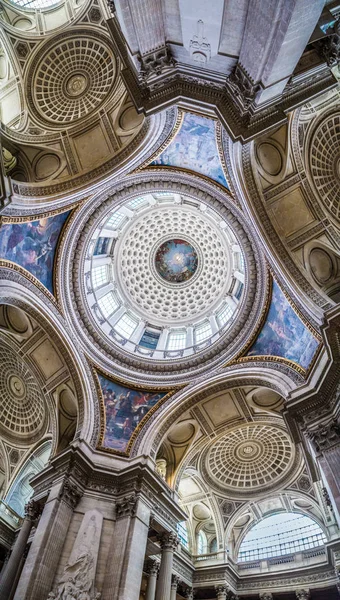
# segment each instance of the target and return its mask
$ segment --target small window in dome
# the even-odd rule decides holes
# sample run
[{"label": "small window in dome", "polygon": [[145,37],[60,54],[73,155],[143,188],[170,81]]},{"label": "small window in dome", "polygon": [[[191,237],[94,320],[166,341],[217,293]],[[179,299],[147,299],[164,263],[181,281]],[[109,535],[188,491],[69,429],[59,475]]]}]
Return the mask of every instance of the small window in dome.
[{"label": "small window in dome", "polygon": [[186,330],[174,330],[169,333],[167,345],[167,350],[177,350],[184,349],[186,345]]},{"label": "small window in dome", "polygon": [[153,331],[146,329],[143,334],[141,339],[139,343],[140,346],[150,349],[156,349],[160,335],[160,333],[155,331]]},{"label": "small window in dome", "polygon": [[112,314],[117,310],[119,306],[119,302],[115,296],[112,292],[110,292],[98,300],[98,304],[102,313],[105,318],[109,317]]},{"label": "small window in dome", "polygon": [[222,327],[229,321],[233,314],[231,307],[229,304],[225,303],[219,310],[216,314],[216,316],[219,326]]},{"label": "small window in dome", "polygon": [[94,250],[93,255],[103,255],[107,254],[109,243],[111,239],[112,238],[104,237],[99,237],[96,242]]},{"label": "small window in dome", "polygon": [[105,225],[105,226],[110,228],[117,229],[121,224],[125,217],[126,216],[122,213],[118,211],[116,211],[108,220]]},{"label": "small window in dome", "polygon": [[242,284],[240,284],[235,294],[234,294],[236,299],[240,300],[241,297],[243,292],[244,285]]},{"label": "small window in dome", "polygon": [[144,196],[140,197],[135,198],[128,203],[128,206],[133,209],[137,208],[143,204],[147,203],[147,198]]},{"label": "small window in dome", "polygon": [[297,552],[324,545],[327,541],[325,534],[319,525],[309,517],[296,513],[279,513],[264,519],[251,528],[249,532],[245,535],[240,547],[238,557],[239,562],[258,560],[290,554]]},{"label": "small window in dome", "polygon": [[200,343],[206,340],[210,337],[211,337],[212,333],[211,325],[209,321],[206,321],[196,326],[195,331],[195,338],[196,344]]},{"label": "small window in dome", "polygon": [[108,270],[107,265],[104,265],[96,267],[92,270],[92,281],[94,288],[97,288],[104,284],[108,282]]},{"label": "small window in dome", "polygon": [[126,312],[116,324],[115,326],[115,330],[121,335],[127,339],[129,339],[136,328],[138,324],[138,321],[127,313]]}]

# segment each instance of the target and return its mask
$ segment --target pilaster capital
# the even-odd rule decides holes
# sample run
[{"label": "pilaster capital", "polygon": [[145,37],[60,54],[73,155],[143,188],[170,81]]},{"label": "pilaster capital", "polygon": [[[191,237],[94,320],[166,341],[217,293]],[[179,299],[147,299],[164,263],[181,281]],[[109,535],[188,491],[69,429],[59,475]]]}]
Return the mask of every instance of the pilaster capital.
[{"label": "pilaster capital", "polygon": [[273,600],[273,594],[270,592],[264,592],[259,594],[259,600]]},{"label": "pilaster capital", "polygon": [[194,592],[193,588],[188,588],[185,593],[185,597],[189,600],[193,600],[194,598]]},{"label": "pilaster capital", "polygon": [[179,543],[179,539],[176,533],[174,532],[165,532],[161,537],[160,542],[162,549],[170,550],[175,551],[177,548]]},{"label": "pilaster capital", "polygon": [[79,487],[74,483],[67,479],[66,478],[63,485],[59,496],[61,500],[62,500],[67,504],[73,509],[76,507],[83,494],[83,492],[80,487]]},{"label": "pilaster capital", "polygon": [[180,577],[174,574],[172,575],[171,584],[171,589],[173,590],[177,590],[179,582],[180,582]]},{"label": "pilaster capital", "polygon": [[135,516],[136,512],[137,499],[135,495],[127,496],[120,500],[116,504],[116,518],[118,519],[126,517],[131,517]]},{"label": "pilaster capital", "polygon": [[316,431],[310,432],[308,434],[314,447],[316,452],[320,453],[340,444],[340,425],[337,420],[334,419],[325,425],[321,424]]},{"label": "pilaster capital", "polygon": [[299,600],[309,600],[310,598],[310,591],[308,590],[302,589],[296,591],[296,598]]},{"label": "pilaster capital", "polygon": [[221,585],[215,585],[215,589],[217,597],[218,600],[226,600],[229,589],[229,587],[228,586],[224,584],[219,584]]},{"label": "pilaster capital", "polygon": [[154,560],[150,559],[147,563],[147,572],[149,576],[152,576],[157,577],[159,571],[160,565],[160,563],[156,560]]},{"label": "pilaster capital", "polygon": [[29,520],[30,521],[34,521],[38,517],[41,512],[41,508],[37,502],[33,500],[31,500],[25,505],[24,510],[25,519]]}]

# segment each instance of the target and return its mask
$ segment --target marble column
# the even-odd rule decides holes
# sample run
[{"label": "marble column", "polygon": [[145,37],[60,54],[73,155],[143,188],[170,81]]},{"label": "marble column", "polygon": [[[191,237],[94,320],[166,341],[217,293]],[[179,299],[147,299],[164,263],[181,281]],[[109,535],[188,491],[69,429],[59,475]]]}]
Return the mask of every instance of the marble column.
[{"label": "marble column", "polygon": [[51,589],[61,554],[75,507],[82,496],[82,490],[73,482],[65,478],[62,482],[58,482],[51,490],[38,524],[29,553],[16,589],[14,600],[45,600]]},{"label": "marble column", "polygon": [[156,600],[169,600],[171,591],[172,572],[174,551],[176,550],[179,542],[177,535],[173,532],[167,532],[162,536],[161,541],[162,554],[159,577],[156,592]]},{"label": "marble column", "polygon": [[145,600],[155,600],[155,596],[157,580],[157,576],[159,571],[159,564],[156,560],[148,561],[148,567],[147,565],[148,573],[148,579]]},{"label": "marble column", "polygon": [[118,500],[116,504],[116,521],[109,551],[105,577],[102,594],[102,600],[139,600],[145,555],[148,535],[151,511],[148,503],[141,497],[137,498],[135,493]]},{"label": "marble column", "polygon": [[9,597],[17,576],[22,560],[24,556],[27,543],[32,527],[33,523],[37,518],[39,514],[39,507],[37,503],[32,500],[25,505],[25,515],[21,529],[17,538],[14,544],[12,552],[2,574],[0,582],[0,600],[8,600]]},{"label": "marble column", "polygon": [[217,585],[215,586],[216,596],[217,600],[226,600],[228,591],[228,586],[227,586],[223,584],[221,585]]},{"label": "marble column", "polygon": [[180,578],[176,575],[172,575],[171,585],[171,589],[170,600],[176,600],[178,584],[179,584]]}]

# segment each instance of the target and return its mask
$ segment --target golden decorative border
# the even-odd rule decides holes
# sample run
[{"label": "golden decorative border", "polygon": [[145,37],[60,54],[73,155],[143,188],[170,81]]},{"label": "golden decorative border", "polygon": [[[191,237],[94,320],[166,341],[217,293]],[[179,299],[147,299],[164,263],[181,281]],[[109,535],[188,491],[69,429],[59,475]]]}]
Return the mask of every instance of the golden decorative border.
[{"label": "golden decorative border", "polygon": [[215,134],[216,144],[223,172],[228,186],[228,190],[232,197],[233,197],[231,193],[231,183],[229,179],[229,176],[227,166],[225,160],[223,149],[222,138],[222,125],[219,119],[216,120],[216,125]]},{"label": "golden decorative border", "polygon": [[[237,364],[250,362],[254,362],[258,360],[266,362],[277,362],[288,366],[306,378],[312,369],[321,350],[322,346],[322,337],[308,321],[298,308],[286,290],[282,288],[273,271],[268,268],[269,278],[269,282],[264,309],[263,309],[258,327],[244,347],[234,359],[224,365],[224,368]],[[282,292],[292,309],[305,326],[319,343],[310,364],[307,370],[296,362],[286,358],[270,355],[243,356],[254,343],[260,334],[267,318],[272,299],[273,284],[274,280]]]},{"label": "golden decorative border", "polygon": [[10,216],[2,215],[0,217],[0,226],[6,224],[16,224],[21,223],[32,222],[58,215],[72,210],[87,200],[89,197],[88,195],[87,197],[72,203],[70,205],[62,207],[58,209],[46,211],[42,213],[38,213],[37,215],[14,216]]},{"label": "golden decorative border", "polygon": [[[91,363],[90,366],[95,383],[100,405],[100,430],[99,439],[95,449],[112,454],[125,457],[129,457],[133,444],[145,424],[149,419],[158,409],[162,405],[180,389],[188,384],[183,384],[176,386],[160,386],[156,387],[145,384],[132,384],[122,378],[114,377],[103,369]],[[99,380],[99,374],[107,378],[113,383],[117,383],[135,391],[139,390],[157,392],[167,392],[146,414],[133,432],[129,440],[125,451],[118,450],[104,446],[103,442],[105,434],[106,420],[105,405],[102,391]]]}]

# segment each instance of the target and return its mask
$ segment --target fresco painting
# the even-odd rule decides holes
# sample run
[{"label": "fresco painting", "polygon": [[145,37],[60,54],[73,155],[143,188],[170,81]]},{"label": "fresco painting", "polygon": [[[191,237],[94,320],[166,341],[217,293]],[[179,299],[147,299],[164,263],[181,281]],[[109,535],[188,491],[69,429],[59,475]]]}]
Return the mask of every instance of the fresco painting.
[{"label": "fresco painting", "polygon": [[105,406],[105,428],[104,437],[102,441],[102,446],[108,448],[125,452],[132,434],[143,418],[156,403],[164,397],[165,393],[158,393],[134,390],[112,381],[101,375],[98,375]]},{"label": "fresco painting", "polygon": [[158,249],[155,258],[155,267],[160,276],[165,280],[172,283],[181,283],[189,280],[193,276],[197,269],[198,263],[198,256],[193,246],[184,240],[180,239],[174,239],[165,241]]},{"label": "fresco painting", "polygon": [[219,155],[216,139],[216,124],[214,120],[186,112],[181,127],[174,139],[158,158],[154,160],[151,164],[185,168],[199,173],[211,178],[229,189],[222,167]]},{"label": "fresco painting", "polygon": [[270,355],[285,358],[298,364],[305,369],[309,367],[319,344],[318,341],[300,319],[291,306],[277,283],[274,280],[273,285],[271,304],[265,323],[255,343],[247,354],[250,356],[259,356]]},{"label": "fresco painting", "polygon": [[0,227],[0,258],[6,259],[16,263],[27,270],[33,275],[53,294],[53,269],[55,253],[60,233],[70,213],[70,211],[64,213],[35,221],[16,224],[5,224]]}]

